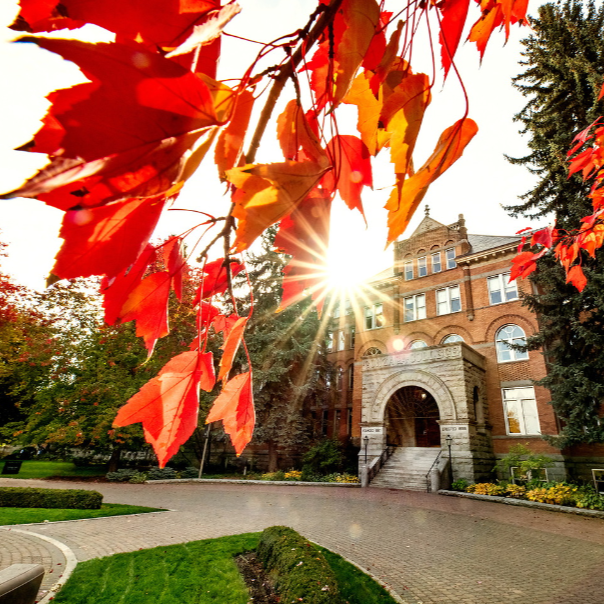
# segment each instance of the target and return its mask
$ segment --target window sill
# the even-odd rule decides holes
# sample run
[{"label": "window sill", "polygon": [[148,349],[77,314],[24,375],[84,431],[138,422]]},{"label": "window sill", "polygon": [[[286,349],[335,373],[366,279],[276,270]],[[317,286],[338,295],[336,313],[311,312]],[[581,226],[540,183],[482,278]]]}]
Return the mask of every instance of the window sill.
[{"label": "window sill", "polygon": [[531,359],[529,358],[525,359],[515,360],[517,359],[507,361],[497,360],[498,364],[505,364],[516,363],[527,362]]},{"label": "window sill", "polygon": [[519,298],[514,298],[516,299],[512,299],[500,302],[490,302],[489,306],[495,306],[504,304],[512,302],[518,301],[521,299]]}]

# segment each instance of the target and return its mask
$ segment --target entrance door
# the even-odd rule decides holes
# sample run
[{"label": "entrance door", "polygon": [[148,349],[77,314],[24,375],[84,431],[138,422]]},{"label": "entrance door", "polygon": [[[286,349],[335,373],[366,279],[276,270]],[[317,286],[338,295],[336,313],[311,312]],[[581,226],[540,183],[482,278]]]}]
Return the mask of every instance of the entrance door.
[{"label": "entrance door", "polygon": [[390,398],[386,410],[387,441],[389,445],[401,447],[440,447],[440,442],[439,411],[435,400],[426,390],[415,386],[409,386],[400,389]]}]

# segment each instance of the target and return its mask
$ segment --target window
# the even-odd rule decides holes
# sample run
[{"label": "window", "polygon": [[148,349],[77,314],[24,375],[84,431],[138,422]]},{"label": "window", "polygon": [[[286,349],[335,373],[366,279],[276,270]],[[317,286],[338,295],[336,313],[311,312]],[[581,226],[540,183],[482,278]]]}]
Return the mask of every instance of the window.
[{"label": "window", "polygon": [[456,249],[452,248],[446,250],[446,268],[448,269],[452,269],[456,268],[457,265],[455,259],[455,250]]},{"label": "window", "polygon": [[410,343],[409,347],[410,348],[408,349],[415,350],[421,349],[427,347],[427,345],[425,341],[421,340],[415,340]]},{"label": "window", "polygon": [[383,313],[383,305],[380,303],[378,303],[366,308],[365,319],[366,317],[366,322],[365,326],[367,330],[376,328],[383,327],[385,323]]},{"label": "window", "polygon": [[447,344],[459,342],[464,342],[464,340],[460,335],[456,334],[449,334],[442,339],[441,344]]},{"label": "window", "polygon": [[437,315],[443,315],[461,311],[460,289],[458,285],[438,290],[436,291],[437,311]]},{"label": "window", "polygon": [[518,292],[516,284],[516,281],[509,283],[510,272],[502,274],[488,277],[487,282],[489,294],[489,300],[491,305],[518,299]]},{"label": "window", "polygon": [[321,424],[321,433],[323,436],[327,436],[328,430],[328,422],[329,412],[328,410],[324,410],[322,411]]},{"label": "window", "polygon": [[381,355],[382,353],[380,349],[376,347],[369,347],[363,356],[372,356]]},{"label": "window", "polygon": [[427,259],[424,255],[424,257],[418,258],[418,276],[421,277],[427,276],[428,273],[427,268]]},{"label": "window", "polygon": [[351,364],[348,368],[348,389],[349,391],[353,390],[354,386],[354,364]]},{"label": "window", "polygon": [[332,352],[334,348],[333,349],[334,343],[334,336],[333,332],[329,331],[327,333],[327,350],[328,352]]},{"label": "window", "polygon": [[425,294],[419,294],[404,299],[404,321],[407,322],[426,318]]},{"label": "window", "polygon": [[355,340],[356,330],[354,325],[349,326],[349,347],[350,349],[354,349],[355,345]]},{"label": "window", "polygon": [[405,280],[411,280],[414,278],[413,267],[413,263],[411,262],[405,262],[404,265],[404,276]]},{"label": "window", "polygon": [[336,410],[335,412],[334,425],[333,436],[338,436],[340,430],[341,416],[341,410]]},{"label": "window", "polygon": [[526,344],[526,339],[524,331],[518,325],[506,325],[497,332],[496,339],[496,346],[498,362],[506,362],[524,360],[529,358],[528,352],[510,349],[510,345],[515,344],[522,345]]},{"label": "window", "polygon": [[431,255],[432,265],[432,272],[435,273],[441,272],[442,268],[441,261],[441,256],[440,252],[436,252],[438,253],[434,253]]},{"label": "window", "polygon": [[347,411],[347,434],[351,434],[352,430],[353,411],[352,408],[348,408]]},{"label": "window", "polygon": [[503,400],[505,416],[507,434],[540,434],[540,428],[534,391],[534,387],[517,388],[503,389]]},{"label": "window", "polygon": [[343,388],[343,378],[344,372],[342,367],[338,367],[337,370],[337,383],[336,383],[338,392],[341,392]]},{"label": "window", "polygon": [[345,349],[345,331],[340,329],[337,333],[337,351],[341,351]]}]

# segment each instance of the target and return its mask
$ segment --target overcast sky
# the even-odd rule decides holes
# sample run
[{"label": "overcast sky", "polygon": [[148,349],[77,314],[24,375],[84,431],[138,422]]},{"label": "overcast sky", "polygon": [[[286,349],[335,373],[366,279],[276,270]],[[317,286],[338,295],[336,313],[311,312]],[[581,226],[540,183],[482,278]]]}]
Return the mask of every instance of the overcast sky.
[{"label": "overcast sky", "polygon": [[[470,233],[508,235],[533,224],[512,219],[501,209],[501,204],[512,204],[533,185],[533,178],[524,168],[510,165],[503,155],[520,156],[526,152],[526,142],[520,135],[512,117],[524,106],[524,99],[511,85],[511,78],[520,71],[520,39],[529,33],[528,28],[513,27],[508,44],[503,46],[503,33],[494,33],[481,67],[475,45],[465,44],[458,53],[457,61],[470,97],[470,116],[478,123],[480,130],[460,160],[431,187],[409,228],[409,233],[423,217],[425,204],[430,205],[432,217],[444,223],[454,222],[463,212]],[[44,96],[54,89],[66,87],[83,80],[76,66],[31,44],[10,44],[16,33],[6,28],[18,13],[17,0],[1,0],[0,9],[0,77],[3,93],[0,100],[0,191],[7,191],[18,186],[45,163],[46,157],[12,150],[30,139],[37,130],[47,107]],[[10,243],[10,259],[2,261],[5,270],[13,274],[17,281],[39,288],[52,265],[53,257],[60,244],[57,234],[62,213],[35,200],[18,199],[0,202],[0,227],[2,239]],[[363,196],[369,224],[368,230],[359,214],[344,209],[337,200],[332,222],[333,263],[367,276],[384,268],[391,261],[391,251],[383,252],[386,235],[384,205],[393,182],[392,168],[385,153],[375,169],[374,189]],[[313,0],[240,0],[243,10],[226,29],[231,33],[268,41],[300,27],[314,8]],[[415,151],[415,165],[419,167],[430,154],[441,132],[463,115],[463,98],[454,77],[444,86],[435,89]],[[177,206],[219,212],[229,203],[216,179],[214,166],[209,162],[185,187]],[[225,41],[221,69],[222,78],[240,73],[241,58],[247,66],[250,47],[231,38]],[[160,227],[160,236],[182,231],[187,217],[180,212],[172,212]],[[258,161],[282,161],[270,131],[266,137],[266,149],[258,155]],[[430,72],[430,57],[415,50],[413,62],[415,71]],[[92,40],[105,40],[107,34],[98,28],[87,28],[85,35]],[[355,110],[348,106],[349,122],[354,126]],[[478,17],[478,11],[472,2],[472,21]]]}]

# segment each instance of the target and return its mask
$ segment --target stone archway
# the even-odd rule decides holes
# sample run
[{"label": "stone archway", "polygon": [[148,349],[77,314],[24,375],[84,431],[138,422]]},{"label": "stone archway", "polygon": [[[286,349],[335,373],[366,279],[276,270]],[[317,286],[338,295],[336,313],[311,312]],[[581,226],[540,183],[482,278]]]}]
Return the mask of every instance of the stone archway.
[{"label": "stone archway", "polygon": [[425,389],[415,386],[406,386],[396,391],[390,398],[386,407],[384,420],[386,435],[386,442],[387,446],[406,447],[441,447],[441,441],[439,423],[440,415],[437,403],[434,399]]}]

